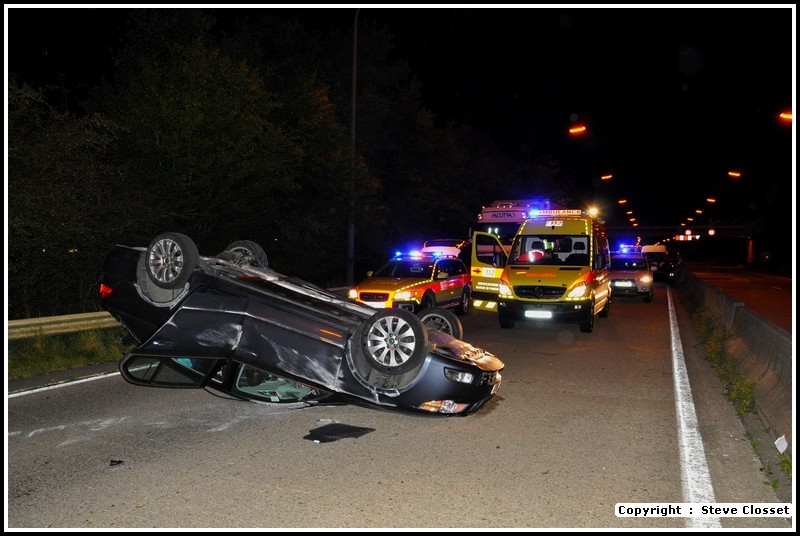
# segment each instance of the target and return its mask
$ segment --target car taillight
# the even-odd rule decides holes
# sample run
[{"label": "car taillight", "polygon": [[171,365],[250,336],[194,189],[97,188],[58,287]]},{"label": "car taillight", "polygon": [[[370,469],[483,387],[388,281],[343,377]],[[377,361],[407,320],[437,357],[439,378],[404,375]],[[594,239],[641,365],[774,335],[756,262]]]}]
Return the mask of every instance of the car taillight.
[{"label": "car taillight", "polygon": [[106,285],[101,283],[99,291],[100,291],[101,298],[103,299],[107,297],[113,292],[112,288]]}]

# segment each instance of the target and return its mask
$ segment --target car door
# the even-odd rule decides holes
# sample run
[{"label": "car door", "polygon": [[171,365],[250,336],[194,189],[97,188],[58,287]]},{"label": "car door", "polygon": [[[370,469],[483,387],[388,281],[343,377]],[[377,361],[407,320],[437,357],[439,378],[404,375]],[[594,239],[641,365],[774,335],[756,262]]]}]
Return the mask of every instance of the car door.
[{"label": "car door", "polygon": [[470,272],[473,292],[473,308],[497,312],[497,298],[499,286],[499,282],[508,261],[508,254],[497,236],[490,233],[476,231],[473,235],[472,255]]},{"label": "car door", "polygon": [[452,296],[453,278],[450,273],[447,260],[441,259],[436,262],[433,273],[434,284],[433,287],[437,305],[442,306],[449,304],[452,300]]},{"label": "car door", "polygon": [[447,277],[440,280],[439,292],[437,295],[437,304],[442,305],[450,305],[459,303],[465,283],[465,279],[467,275],[465,267],[461,261],[453,259],[442,259],[437,265],[437,271],[439,274],[446,273]]}]

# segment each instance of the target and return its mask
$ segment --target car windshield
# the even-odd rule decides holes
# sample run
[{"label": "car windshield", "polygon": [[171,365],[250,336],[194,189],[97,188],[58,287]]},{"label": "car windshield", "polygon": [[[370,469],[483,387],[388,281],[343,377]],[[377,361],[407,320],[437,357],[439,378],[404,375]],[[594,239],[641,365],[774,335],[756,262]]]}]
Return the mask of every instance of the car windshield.
[{"label": "car windshield", "polygon": [[647,264],[645,258],[632,258],[612,257],[611,266],[611,270],[628,271],[635,271],[647,269]]},{"label": "car windshield", "polygon": [[371,276],[376,277],[411,278],[416,278],[431,279],[434,265],[433,260],[394,260],[389,262],[374,272]]},{"label": "car windshield", "polygon": [[590,258],[588,254],[588,237],[584,235],[548,235],[543,236],[531,235],[521,235],[516,238],[511,250],[511,262],[518,264],[540,264],[583,266],[588,266]]},{"label": "car windshield", "polygon": [[667,254],[662,252],[655,252],[653,253],[648,253],[646,254],[647,258],[651,260],[652,261],[664,262],[669,260],[669,258]]}]

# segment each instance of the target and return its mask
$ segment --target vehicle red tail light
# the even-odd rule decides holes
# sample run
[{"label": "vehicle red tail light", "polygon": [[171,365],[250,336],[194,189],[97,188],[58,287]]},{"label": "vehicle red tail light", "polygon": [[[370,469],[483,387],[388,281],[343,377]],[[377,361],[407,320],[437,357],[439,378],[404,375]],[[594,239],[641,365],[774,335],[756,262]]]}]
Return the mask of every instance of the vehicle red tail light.
[{"label": "vehicle red tail light", "polygon": [[101,298],[105,298],[109,296],[113,291],[113,289],[112,288],[101,283],[99,291],[100,291]]}]

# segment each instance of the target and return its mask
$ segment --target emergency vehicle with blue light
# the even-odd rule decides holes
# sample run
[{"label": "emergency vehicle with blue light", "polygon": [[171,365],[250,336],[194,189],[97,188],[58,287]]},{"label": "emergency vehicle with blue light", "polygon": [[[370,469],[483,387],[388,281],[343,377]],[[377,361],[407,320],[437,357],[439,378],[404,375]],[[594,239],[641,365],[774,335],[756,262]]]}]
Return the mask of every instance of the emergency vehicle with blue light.
[{"label": "emergency vehicle with blue light", "polygon": [[579,324],[581,332],[593,332],[596,316],[608,316],[611,293],[609,273],[610,259],[609,241],[604,227],[590,212],[579,209],[546,209],[527,219],[519,228],[508,253],[498,238],[490,233],[476,232],[473,238],[473,256],[470,271],[476,286],[473,306],[477,309],[497,311],[501,328],[510,329],[519,321],[566,322]]},{"label": "emergency vehicle with blue light", "polygon": [[[515,237],[521,225],[528,219],[536,216],[542,210],[551,210],[562,207],[544,196],[525,199],[497,200],[483,207],[477,218],[477,223],[470,233],[472,237],[472,256],[478,255],[492,266],[474,268],[470,262],[473,287],[473,306],[478,309],[489,310],[496,310],[498,283],[504,269],[501,265],[501,259],[506,258]],[[493,235],[496,240],[486,236]]]},{"label": "emergency vehicle with blue light", "polygon": [[458,256],[461,250],[457,247],[443,246],[429,246],[405,254],[398,253],[377,270],[366,273],[368,277],[349,290],[348,297],[355,301],[376,308],[400,308],[416,313],[431,307],[449,308],[459,315],[465,315],[470,311],[472,297],[471,276],[464,262]]}]

